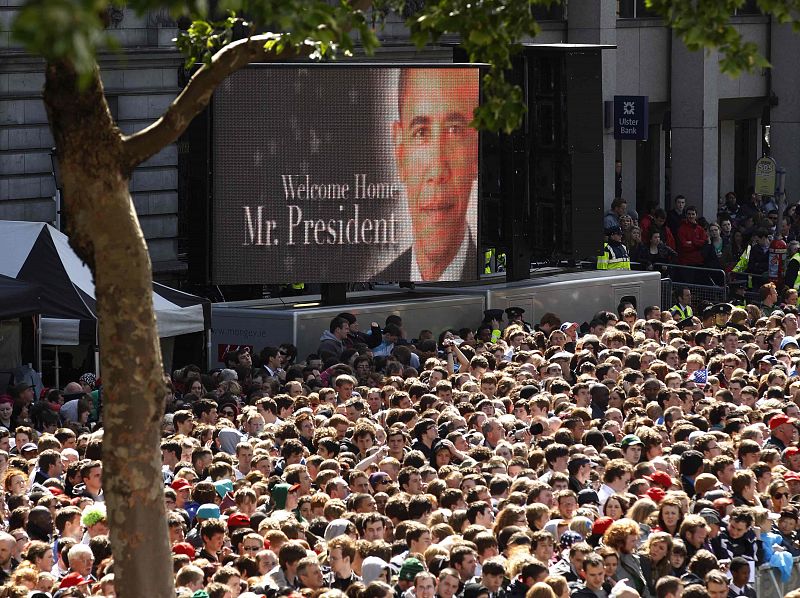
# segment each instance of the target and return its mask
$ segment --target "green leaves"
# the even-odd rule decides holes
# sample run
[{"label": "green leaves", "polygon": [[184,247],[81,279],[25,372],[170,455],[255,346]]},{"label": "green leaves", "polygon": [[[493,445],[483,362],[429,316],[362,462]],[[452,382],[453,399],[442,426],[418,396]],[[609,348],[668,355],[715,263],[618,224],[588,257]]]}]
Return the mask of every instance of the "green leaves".
[{"label": "green leaves", "polygon": [[[746,0],[646,0],[647,7],[653,9],[662,15],[690,50],[719,50],[721,71],[733,77],[756,69],[768,67],[769,63],[760,52],[756,43],[744,40],[731,19],[737,9],[742,8]],[[758,0],[758,6],[764,14],[772,15],[778,22],[792,25],[796,32],[800,30],[800,0]]]},{"label": "green leaves", "polygon": [[[213,56],[238,36],[273,31],[280,35],[266,47],[276,53],[292,46],[316,60],[331,60],[354,53],[357,43],[369,55],[380,45],[374,29],[392,11],[405,17],[412,43],[419,47],[438,42],[444,34],[457,34],[470,61],[488,64],[483,80],[484,103],[475,114],[475,124],[488,129],[510,131],[518,126],[524,113],[520,90],[506,82],[504,75],[521,40],[533,38],[539,30],[533,8],[554,3],[549,0],[218,0],[215,14],[207,14],[207,0],[128,0],[126,7],[141,14],[151,10],[167,8],[173,16],[188,16],[193,24],[176,39],[177,48],[185,55],[187,66],[210,62]],[[99,49],[113,47],[113,37],[105,31],[107,7],[122,0],[27,0],[13,22],[14,35],[28,50],[52,62],[68,61],[82,77],[91,76]],[[647,6],[661,14],[691,50],[719,49],[721,70],[732,76],[769,65],[754,42],[744,41],[730,17],[746,0],[647,0]],[[758,0],[759,7],[773,18],[800,31],[800,0]]]},{"label": "green leaves", "polygon": [[521,89],[506,82],[503,71],[511,67],[511,58],[518,49],[520,40],[535,36],[540,29],[533,15],[533,7],[553,4],[550,0],[440,0],[427,2],[424,8],[408,20],[412,41],[419,47],[438,41],[444,33],[458,33],[461,37],[461,44],[471,62],[487,63],[489,67],[483,77],[484,102],[476,112],[474,125],[485,129],[511,131],[519,126],[525,111]]},{"label": "green leaves", "polygon": [[175,45],[186,58],[186,68],[190,68],[198,62],[206,64],[210,63],[214,54],[233,39],[233,27],[237,24],[247,25],[244,20],[232,15],[218,23],[205,20],[194,20],[187,30],[179,32]]},{"label": "green leaves", "polygon": [[21,9],[14,20],[13,27],[14,36],[28,51],[41,56],[50,61],[69,59],[80,74],[87,78],[92,73],[95,63],[95,55],[98,48],[113,45],[113,41],[105,31],[103,19],[108,7],[107,3],[101,0],[29,0]]}]

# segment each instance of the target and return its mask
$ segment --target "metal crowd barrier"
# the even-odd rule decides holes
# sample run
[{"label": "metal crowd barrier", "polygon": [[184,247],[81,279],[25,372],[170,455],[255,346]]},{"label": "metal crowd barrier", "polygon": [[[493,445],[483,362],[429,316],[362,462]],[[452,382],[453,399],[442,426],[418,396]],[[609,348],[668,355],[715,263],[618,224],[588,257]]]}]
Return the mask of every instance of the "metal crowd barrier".
[{"label": "metal crowd barrier", "polygon": [[692,305],[698,305],[705,300],[714,303],[724,302],[728,300],[728,290],[727,277],[724,270],[669,264],[654,264],[670,282],[670,293],[669,297],[664,297],[664,287],[662,283],[662,309],[669,309],[675,302],[672,291],[682,288],[689,288],[692,294]]},{"label": "metal crowd barrier", "polygon": [[673,286],[671,278],[661,278],[661,307],[662,311],[670,308],[674,303]]},{"label": "metal crowd barrier", "polygon": [[768,565],[763,565],[757,570],[755,582],[755,590],[758,598],[782,598],[790,591],[800,588],[800,557],[795,557],[793,562],[792,573],[790,579],[784,583],[779,570]]}]

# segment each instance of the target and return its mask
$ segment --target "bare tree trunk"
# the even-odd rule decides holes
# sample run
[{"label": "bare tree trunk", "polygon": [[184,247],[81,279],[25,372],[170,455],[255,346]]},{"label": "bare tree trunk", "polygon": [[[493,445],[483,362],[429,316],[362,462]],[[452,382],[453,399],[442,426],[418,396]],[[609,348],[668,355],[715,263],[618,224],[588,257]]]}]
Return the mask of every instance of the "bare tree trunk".
[{"label": "bare tree trunk", "polygon": [[175,596],[164,505],[159,438],[164,392],[163,369],[152,301],[152,275],[150,259],[128,189],[130,173],[122,149],[122,137],[109,112],[97,70],[88,85],[79,89],[77,77],[69,64],[48,64],[44,98],[59,158],[71,246],[90,266],[95,277],[103,388],[104,439],[103,443],[104,487],[108,509],[117,594],[120,598],[149,596],[158,597]]}]

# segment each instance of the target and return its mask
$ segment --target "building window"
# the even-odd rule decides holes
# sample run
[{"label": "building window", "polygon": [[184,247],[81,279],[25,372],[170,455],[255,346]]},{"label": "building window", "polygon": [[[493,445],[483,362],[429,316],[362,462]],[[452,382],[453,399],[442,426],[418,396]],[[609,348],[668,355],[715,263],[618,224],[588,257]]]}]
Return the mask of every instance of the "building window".
[{"label": "building window", "polygon": [[561,2],[554,2],[548,6],[540,5],[534,6],[532,10],[534,18],[538,21],[561,21],[565,20],[566,6],[566,0],[562,0]]},{"label": "building window", "polygon": [[744,4],[740,7],[735,9],[734,16],[740,16],[761,15],[762,13],[758,5],[757,0],[745,0]]},{"label": "building window", "polygon": [[617,17],[621,19],[659,18],[661,16],[653,10],[647,8],[645,0],[617,0]]}]

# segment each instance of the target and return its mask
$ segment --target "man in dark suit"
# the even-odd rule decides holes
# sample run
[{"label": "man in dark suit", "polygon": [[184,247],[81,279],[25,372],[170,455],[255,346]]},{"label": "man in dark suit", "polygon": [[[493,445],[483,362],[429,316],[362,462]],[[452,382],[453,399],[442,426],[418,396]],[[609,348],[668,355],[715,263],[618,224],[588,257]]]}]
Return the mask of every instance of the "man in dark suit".
[{"label": "man in dark suit", "polygon": [[412,226],[412,245],[378,275],[377,279],[408,281],[428,281],[474,279],[477,273],[477,245],[470,231],[467,211],[478,174],[478,132],[469,125],[479,101],[479,73],[474,69],[450,68],[402,69],[398,87],[399,120],[393,124],[392,133],[398,175],[405,186]]},{"label": "man in dark suit", "polygon": [[728,598],[736,598],[740,597],[751,598],[756,598],[756,593],[749,581],[751,573],[751,567],[749,562],[743,557],[734,557],[731,561],[729,566],[732,579],[728,591]]}]

